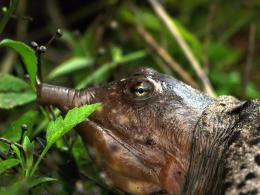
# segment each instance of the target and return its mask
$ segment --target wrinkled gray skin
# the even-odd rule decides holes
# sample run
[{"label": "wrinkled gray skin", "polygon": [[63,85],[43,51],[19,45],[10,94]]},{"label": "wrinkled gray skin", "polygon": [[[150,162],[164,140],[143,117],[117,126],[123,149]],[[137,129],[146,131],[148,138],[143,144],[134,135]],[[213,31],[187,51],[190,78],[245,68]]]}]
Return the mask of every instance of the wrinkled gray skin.
[{"label": "wrinkled gray skin", "polygon": [[[81,90],[77,90],[42,84],[38,88],[38,102],[42,104],[53,105],[65,110],[82,105],[97,102],[101,102],[103,106],[88,119],[76,128],[91,150],[96,162],[106,173],[110,185],[132,194],[171,194],[175,195],[206,194],[223,194],[226,190],[226,194],[234,194],[232,188],[238,180],[237,172],[227,160],[237,163],[244,157],[244,153],[236,155],[239,148],[235,145],[242,139],[246,148],[252,135],[260,139],[258,130],[260,118],[259,101],[242,102],[230,97],[223,97],[214,99],[193,89],[169,76],[164,75],[150,69],[141,69],[128,77],[103,86]],[[254,184],[237,192],[252,191],[259,188],[259,166],[255,163],[247,169],[255,172]],[[149,93],[141,97],[132,91],[132,87],[141,83],[147,83],[150,88]],[[260,146],[258,142],[251,151],[251,158],[256,158]],[[245,129],[242,124],[247,124]],[[251,117],[250,113],[255,113]]]}]

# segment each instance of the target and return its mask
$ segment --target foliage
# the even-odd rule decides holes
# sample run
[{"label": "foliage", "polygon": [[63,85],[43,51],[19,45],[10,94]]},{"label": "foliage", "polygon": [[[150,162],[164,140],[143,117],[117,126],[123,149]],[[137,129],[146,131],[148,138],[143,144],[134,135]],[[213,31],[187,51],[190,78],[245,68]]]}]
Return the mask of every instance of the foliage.
[{"label": "foliage", "polygon": [[[82,122],[93,112],[101,105],[98,102],[97,104],[87,105],[83,106],[79,108],[75,108],[71,110],[68,112],[63,120],[61,116],[56,119],[55,121],[51,121],[47,127],[46,136],[47,143],[40,156],[33,167],[31,173],[29,174],[33,175],[43,157],[54,143],[58,141],[63,135],[69,131],[78,124]],[[26,140],[22,143],[26,143],[28,144],[23,144],[23,146],[30,146],[30,141],[28,137],[24,137],[27,138],[27,142]]]},{"label": "foliage", "polygon": [[[148,1],[131,1],[105,0],[89,2],[82,0],[77,0],[73,2],[57,0],[53,1],[25,1],[12,0],[0,2],[1,11],[0,23],[0,138],[5,139],[0,142],[0,176],[6,179],[0,180],[0,194],[65,194],[119,194],[104,185],[99,169],[93,164],[88,151],[80,137],[74,132],[70,130],[98,108],[99,104],[89,105],[71,110],[62,118],[54,109],[57,119],[49,122],[52,117],[43,107],[39,107],[35,101],[37,63],[41,62],[44,82],[79,88],[105,83],[122,77],[138,67],[146,66],[151,67],[163,73],[169,74],[181,79],[168,63],[145,38],[145,34],[140,33],[137,29],[141,26],[195,81],[199,89],[203,89],[200,78],[196,74],[178,43],[152,8]],[[256,43],[260,40],[260,32],[256,27],[260,26],[258,18],[260,6],[258,1],[244,1],[240,0],[235,2],[202,0],[196,1],[186,1],[166,0],[161,2],[175,24],[182,37],[206,73],[217,95],[229,94],[242,99],[260,98],[260,70],[259,66],[260,56],[256,55],[260,49]],[[38,44],[47,46],[47,51],[39,59],[33,48],[27,44],[35,40]],[[57,28],[64,28],[63,37],[48,42]],[[28,73],[30,81],[23,79]]]},{"label": "foliage", "polygon": [[9,39],[5,39],[0,42],[0,47],[8,47],[14,49],[21,57],[27,69],[27,71],[30,77],[33,89],[37,88],[36,87],[36,76],[37,68],[36,63],[37,65],[37,59],[35,55],[33,50],[30,47],[23,43],[18,41],[14,41]]},{"label": "foliage", "polygon": [[19,160],[10,158],[10,159],[5,160],[0,162],[0,174],[6,170],[11,168],[17,165],[18,163],[19,165]]},{"label": "foliage", "polygon": [[34,92],[27,83],[22,80],[11,75],[5,74],[0,74],[0,108],[6,109],[10,109],[16,106],[23,105],[26,103],[33,101],[36,97]]}]

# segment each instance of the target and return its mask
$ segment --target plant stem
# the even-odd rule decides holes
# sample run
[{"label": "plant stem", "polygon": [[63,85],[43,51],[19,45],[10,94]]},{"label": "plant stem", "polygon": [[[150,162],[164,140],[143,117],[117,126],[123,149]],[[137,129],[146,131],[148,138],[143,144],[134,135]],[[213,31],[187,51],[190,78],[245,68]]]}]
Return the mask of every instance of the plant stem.
[{"label": "plant stem", "polygon": [[168,51],[157,42],[148,31],[146,31],[144,27],[140,25],[140,26],[137,27],[138,34],[139,33],[150,47],[165,61],[167,65],[181,77],[184,81],[185,82],[193,87],[198,88],[198,84],[196,82],[181,66],[168,52]]},{"label": "plant stem", "polygon": [[157,0],[148,0],[155,12],[165,25],[168,29],[169,31],[176,40],[182,50],[189,61],[192,67],[195,71],[197,75],[200,79],[201,80],[205,90],[208,94],[214,97],[215,93],[207,76],[205,72],[201,67],[200,63],[198,61],[195,57],[190,48],[183,38],[178,29],[176,25],[162,6]]},{"label": "plant stem", "polygon": [[18,4],[18,0],[10,0],[9,8],[6,12],[3,18],[0,22],[0,33],[1,35],[6,25],[12,14],[15,10]]},{"label": "plant stem", "polygon": [[50,148],[51,147],[47,145],[42,152],[40,156],[37,160],[31,171],[29,175],[32,176],[33,176],[35,172],[38,167],[39,164],[47,152]]}]

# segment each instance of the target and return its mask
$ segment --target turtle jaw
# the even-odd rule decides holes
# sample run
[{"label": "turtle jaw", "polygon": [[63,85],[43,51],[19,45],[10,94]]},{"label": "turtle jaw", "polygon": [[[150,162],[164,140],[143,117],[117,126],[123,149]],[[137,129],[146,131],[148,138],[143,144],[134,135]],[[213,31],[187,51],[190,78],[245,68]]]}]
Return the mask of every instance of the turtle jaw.
[{"label": "turtle jaw", "polygon": [[113,131],[97,123],[94,119],[90,117],[84,122],[78,125],[76,129],[86,143],[90,151],[91,155],[94,160],[104,172],[107,177],[107,183],[112,186],[132,194],[151,194],[162,190],[164,189],[160,186],[157,174],[152,170],[144,165],[136,153],[134,148],[133,148],[128,144],[124,142],[113,133]]}]

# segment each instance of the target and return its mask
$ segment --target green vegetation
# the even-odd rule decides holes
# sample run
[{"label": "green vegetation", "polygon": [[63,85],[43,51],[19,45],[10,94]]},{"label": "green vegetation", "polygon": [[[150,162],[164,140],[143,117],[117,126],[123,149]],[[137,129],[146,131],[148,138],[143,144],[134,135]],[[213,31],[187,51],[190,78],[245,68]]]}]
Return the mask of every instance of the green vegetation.
[{"label": "green vegetation", "polygon": [[[205,92],[218,95],[232,95],[241,99],[260,98],[260,60],[258,43],[260,39],[259,22],[260,5],[258,1],[230,1],[204,0],[188,1],[166,0],[161,2],[156,0],[136,1],[103,0],[90,2],[82,0],[68,1],[55,0],[49,1],[11,0],[0,2],[0,157],[0,178],[0,194],[45,194],[120,194],[105,185],[99,170],[92,162],[81,138],[71,129],[82,121],[98,108],[100,104],[87,105],[70,110],[63,119],[54,109],[55,117],[35,102],[37,63],[41,63],[43,81],[49,83],[77,88],[81,88],[118,79],[139,67],[145,66],[173,76]],[[30,45],[32,41],[47,47],[47,52],[43,49],[40,57]],[[153,2],[162,3],[163,9],[157,9],[158,5]],[[62,37],[60,31],[58,27],[64,31]]]}]

